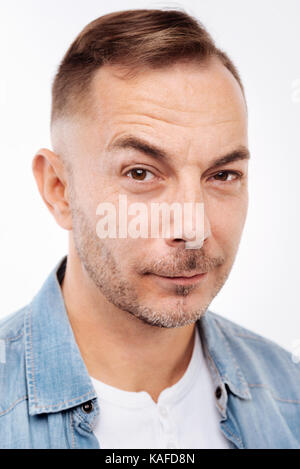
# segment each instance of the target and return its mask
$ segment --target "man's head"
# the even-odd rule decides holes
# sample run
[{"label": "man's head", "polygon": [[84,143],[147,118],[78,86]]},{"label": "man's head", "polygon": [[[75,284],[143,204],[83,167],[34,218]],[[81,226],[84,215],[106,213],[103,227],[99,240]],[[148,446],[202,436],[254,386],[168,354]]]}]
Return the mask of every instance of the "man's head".
[{"label": "man's head", "polygon": [[[180,11],[133,10],[103,16],[86,27],[70,47],[61,64],[54,82],[51,127],[54,152],[43,149],[36,154],[33,167],[41,194],[59,224],[70,232],[70,256],[77,256],[85,273],[108,302],[149,324],[164,327],[177,327],[193,323],[202,315],[225,282],[234,262],[246,217],[248,204],[247,173],[247,111],[242,85],[236,69],[227,56],[217,48],[204,28],[192,18]],[[120,194],[126,195],[129,204],[143,202],[148,208],[152,203],[203,202],[205,211],[205,230],[208,234],[201,249],[185,249],[185,239],[167,238],[131,238],[99,239],[96,232],[98,217],[96,211],[99,203],[109,202],[117,206]],[[191,276],[202,272],[207,272],[198,282],[176,281],[165,277]]]}]

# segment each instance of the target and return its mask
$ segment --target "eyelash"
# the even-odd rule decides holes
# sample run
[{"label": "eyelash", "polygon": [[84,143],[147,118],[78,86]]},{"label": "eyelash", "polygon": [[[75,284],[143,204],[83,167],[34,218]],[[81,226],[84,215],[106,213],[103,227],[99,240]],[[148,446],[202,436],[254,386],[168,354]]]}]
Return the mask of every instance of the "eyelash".
[{"label": "eyelash", "polygon": [[[236,176],[235,179],[234,179],[230,181],[220,181],[218,182],[229,184],[231,184],[241,179],[242,179],[243,175],[240,173],[235,171],[229,170],[223,170],[221,171],[220,171],[211,176],[212,178],[218,175],[223,173],[227,173],[228,177],[230,175]],[[153,174],[151,171],[141,167],[137,167],[131,169],[125,173],[126,176],[131,172],[135,170],[143,170],[144,172]],[[136,180],[133,178],[131,178],[133,181],[139,184],[140,183],[142,183],[146,180],[139,180],[141,181]],[[152,177],[151,180],[145,182],[150,182],[154,179]]]},{"label": "eyelash", "polygon": [[[154,176],[155,176],[151,171],[141,167],[136,167],[134,168],[133,168],[128,171],[124,174],[127,176],[127,174],[133,171],[140,170],[144,171],[144,172],[152,174]],[[141,183],[145,181],[143,180],[139,181],[132,178],[133,181],[137,183]],[[151,178],[151,182],[153,179],[154,178]]]},{"label": "eyelash", "polygon": [[228,170],[224,170],[216,173],[212,176],[210,177],[214,177],[218,175],[223,173],[227,173],[227,175],[231,175],[236,176],[235,179],[234,179],[230,181],[219,181],[222,182],[229,184],[233,183],[241,179],[244,176],[240,173],[235,171]]}]

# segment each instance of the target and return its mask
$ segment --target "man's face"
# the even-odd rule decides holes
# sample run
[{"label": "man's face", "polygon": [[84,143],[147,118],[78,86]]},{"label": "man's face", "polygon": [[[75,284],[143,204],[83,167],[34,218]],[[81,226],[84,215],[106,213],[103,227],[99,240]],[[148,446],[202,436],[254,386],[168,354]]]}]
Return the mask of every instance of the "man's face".
[{"label": "man's face", "polygon": [[[177,327],[193,323],[201,317],[228,277],[236,255],[246,216],[248,204],[247,173],[248,159],[241,159],[216,167],[212,165],[216,159],[247,147],[247,120],[245,103],[239,86],[228,70],[215,59],[205,68],[193,63],[179,63],[169,68],[144,72],[129,80],[121,79],[117,68],[105,66],[98,70],[95,76],[91,92],[93,103],[90,116],[71,123],[66,121],[63,126],[67,156],[72,168],[70,176],[70,202],[72,213],[72,234],[77,253],[87,273],[107,300],[118,308],[134,315],[149,324],[164,327]],[[210,233],[200,249],[186,249],[183,241],[167,238],[113,238],[99,239],[95,229],[100,216],[95,213],[99,203],[109,202],[118,207],[119,194],[126,195],[128,205],[141,201],[150,208],[151,203],[203,202],[205,213],[205,231]],[[118,148],[116,141],[129,135],[164,151],[164,157],[134,147]],[[184,284],[165,277],[191,276],[206,271],[200,280]]]}]

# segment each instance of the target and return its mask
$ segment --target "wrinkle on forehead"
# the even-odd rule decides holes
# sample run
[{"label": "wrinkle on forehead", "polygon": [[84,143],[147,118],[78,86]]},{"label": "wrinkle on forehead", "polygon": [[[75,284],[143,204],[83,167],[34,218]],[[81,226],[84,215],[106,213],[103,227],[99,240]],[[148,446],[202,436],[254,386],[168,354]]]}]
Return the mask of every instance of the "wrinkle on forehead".
[{"label": "wrinkle on forehead", "polygon": [[[123,121],[119,121],[127,124],[138,125],[144,125],[152,128],[151,120],[158,121],[180,127],[189,127],[194,128],[199,127],[199,123],[202,126],[209,126],[214,125],[214,126],[227,124],[240,123],[240,118],[233,119],[210,120],[206,118],[201,121],[199,119],[191,121],[192,122],[182,121],[180,122],[177,115],[176,120],[166,118],[161,115],[157,115],[145,112],[138,113],[138,112],[131,114],[127,112],[122,113],[118,113],[118,117],[121,117],[123,114],[124,119]],[[139,123],[138,118],[142,119]],[[150,119],[150,122],[147,122],[147,119]]]},{"label": "wrinkle on forehead", "polygon": [[79,147],[82,146],[81,152],[93,151],[92,146],[100,148],[116,134],[136,129],[145,132],[159,140],[162,136],[166,144],[176,146],[176,140],[181,146],[184,142],[201,140],[204,147],[214,141],[214,145],[218,145],[222,142],[234,142],[245,138],[247,131],[247,113],[244,98],[238,83],[229,71],[221,63],[213,63],[205,68],[188,64],[183,67],[178,64],[163,70],[148,71],[131,80],[122,80],[113,74],[110,66],[104,66],[96,73],[91,89],[93,105],[89,116],[82,115],[61,119],[53,125],[51,135],[54,151],[69,158],[79,152]]},{"label": "wrinkle on forehead", "polygon": [[150,71],[141,75],[133,81],[124,81],[113,76],[107,68],[100,69],[93,85],[92,91],[95,97],[94,102],[97,119],[119,116],[128,117],[138,116],[139,120],[143,117],[159,120],[177,125],[192,126],[199,124],[206,125],[223,123],[246,118],[246,107],[242,92],[237,82],[230,72],[221,64],[217,63],[203,69],[192,65],[190,69],[183,68],[179,64],[166,70]]}]

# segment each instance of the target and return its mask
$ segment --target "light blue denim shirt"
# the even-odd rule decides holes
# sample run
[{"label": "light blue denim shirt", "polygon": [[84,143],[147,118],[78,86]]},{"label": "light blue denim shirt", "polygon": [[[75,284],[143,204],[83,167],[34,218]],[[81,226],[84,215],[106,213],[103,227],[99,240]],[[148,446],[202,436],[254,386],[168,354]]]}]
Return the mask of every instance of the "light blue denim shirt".
[{"label": "light blue denim shirt", "polygon": [[[32,302],[20,310],[4,318],[0,323],[0,448],[101,448],[93,432],[96,418],[101,411],[92,383],[76,342],[66,311],[58,277],[65,266],[66,257],[57,264]],[[220,416],[220,428],[232,448],[300,448],[300,365],[293,362],[291,353],[269,340],[207,309],[205,314],[197,323],[200,332],[205,355],[211,372],[215,388],[215,400]]]}]

